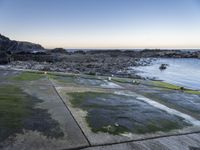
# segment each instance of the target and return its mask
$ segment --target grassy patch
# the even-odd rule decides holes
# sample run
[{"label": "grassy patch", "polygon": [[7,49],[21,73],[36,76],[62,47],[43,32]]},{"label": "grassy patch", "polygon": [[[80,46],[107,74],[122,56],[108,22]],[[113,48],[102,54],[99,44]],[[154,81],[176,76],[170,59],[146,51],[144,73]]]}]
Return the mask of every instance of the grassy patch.
[{"label": "grassy patch", "polygon": [[13,80],[20,81],[29,81],[38,80],[44,77],[45,77],[45,75],[39,72],[22,72],[21,74],[15,77],[10,78]]},{"label": "grassy patch", "polygon": [[97,98],[95,97],[106,95],[106,93],[94,92],[74,92],[70,93],[67,93],[68,96],[70,96],[70,102],[73,106],[74,107],[80,107],[83,102],[87,99]]},{"label": "grassy patch", "polygon": [[112,78],[112,80],[117,82],[124,83],[132,83],[132,80],[127,78]]},{"label": "grassy patch", "polygon": [[122,134],[125,133],[130,132],[128,129],[122,126],[118,125],[106,125],[108,126],[104,126],[100,128],[92,128],[91,126],[92,131],[95,133],[97,133],[102,132],[111,134],[116,135]]},{"label": "grassy patch", "polygon": [[0,95],[0,124],[1,128],[0,137],[0,141],[1,141],[8,137],[9,135],[19,131],[23,126],[23,123],[22,118],[28,117],[30,115],[30,111],[26,108],[26,101],[27,101],[24,95],[22,94],[20,89],[14,86],[9,85],[5,85],[0,87],[1,94]]},{"label": "grassy patch", "polygon": [[[87,112],[86,121],[91,129],[94,133],[102,132],[111,134],[116,135],[121,135],[119,134],[130,132],[139,134],[152,133],[159,131],[167,132],[174,129],[180,129],[188,125],[182,119],[175,116],[171,116],[170,113],[168,117],[170,117],[177,119],[172,121],[164,115],[162,119],[162,113],[166,113],[164,112],[155,110],[155,116],[148,115],[144,115],[142,110],[140,115],[138,107],[141,107],[141,109],[151,109],[151,106],[149,106],[145,103],[141,102],[130,101],[130,97],[117,95],[109,93],[89,92],[75,92],[66,94],[70,97],[70,102],[74,108],[75,107],[80,108]],[[144,117],[144,120],[142,121],[137,117],[133,115],[136,114]],[[159,121],[157,121],[158,116],[160,116]],[[154,111],[152,107],[152,111]]]},{"label": "grassy patch", "polygon": [[77,81],[75,81],[76,77],[76,75],[69,75],[71,74],[67,75],[59,74],[52,73],[48,73],[48,77],[51,79],[58,81],[60,83],[68,83],[73,84]]},{"label": "grassy patch", "polygon": [[[29,115],[29,113],[25,107],[25,103],[26,99],[20,94],[21,95],[14,94],[16,95],[12,95],[15,93],[19,93],[20,89],[16,87],[7,85],[4,85],[6,86],[0,88],[0,90],[2,93],[0,96],[0,119],[1,125],[2,125],[9,128],[16,128],[21,127],[21,123],[20,118],[25,117]],[[7,93],[6,94],[6,95],[3,94]],[[13,123],[14,122],[16,123]]]},{"label": "grassy patch", "polygon": [[[72,93],[67,93],[68,96],[70,96],[70,102],[73,106],[74,107],[82,108],[83,110],[87,111],[91,109],[100,109],[103,107],[97,104],[87,105],[89,106],[84,105],[84,102],[88,99],[95,99],[95,98],[103,96],[104,98],[107,94],[108,96],[108,93],[92,92],[83,92],[77,93],[79,92],[76,92]],[[87,117],[86,115],[86,120],[88,124],[88,125],[94,133],[102,132],[111,134],[116,135],[122,134],[123,133],[128,132],[128,129],[125,129],[127,128],[119,125],[112,124],[114,125],[105,125],[98,128],[93,126],[92,120],[93,114],[88,113]],[[110,107],[110,109],[115,109],[111,107],[109,106],[105,108],[107,108]]]},{"label": "grassy patch", "polygon": [[193,94],[200,95],[200,91],[190,90],[185,90],[186,94],[187,93]]},{"label": "grassy patch", "polygon": [[152,81],[153,83],[153,85],[158,86],[164,88],[166,88],[174,90],[180,90],[181,87],[171,84],[165,82],[159,81]]},{"label": "grassy patch", "polygon": [[141,84],[141,81],[133,79],[127,78],[118,78],[114,77],[116,78],[112,78],[112,82],[113,81],[121,83],[125,83],[137,85]]},{"label": "grassy patch", "polygon": [[51,118],[51,116],[47,111],[42,109],[36,108],[35,107],[36,104],[42,102],[42,100],[38,99],[27,94],[22,91],[19,87],[11,85],[0,85],[0,142],[1,142],[7,139],[8,137],[13,136],[17,133],[22,133],[23,129],[30,130],[36,130],[40,132],[41,132],[48,137],[58,137],[63,136],[63,134],[57,122]]},{"label": "grassy patch", "polygon": [[183,92],[190,93],[188,94],[193,94],[200,95],[200,91],[188,89],[178,86],[164,82],[160,81],[152,81],[153,83],[153,85],[163,88],[174,90],[179,90]]},{"label": "grassy patch", "polygon": [[[180,129],[184,127],[182,126],[181,126],[176,122],[168,120],[159,120],[159,122],[150,122],[148,123],[144,126],[139,126],[135,128],[135,132],[139,134],[152,133],[154,133],[158,131],[167,132],[168,132],[174,129]],[[190,124],[186,124],[185,122],[185,126],[189,125]]]}]

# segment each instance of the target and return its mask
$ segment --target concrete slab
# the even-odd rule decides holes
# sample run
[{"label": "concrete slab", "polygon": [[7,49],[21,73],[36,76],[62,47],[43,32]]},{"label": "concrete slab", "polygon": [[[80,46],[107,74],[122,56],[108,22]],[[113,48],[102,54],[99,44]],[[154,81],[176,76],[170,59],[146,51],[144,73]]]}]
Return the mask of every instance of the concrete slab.
[{"label": "concrete slab", "polygon": [[[0,142],[0,149],[5,150],[27,149],[34,150],[46,150],[44,149],[53,150],[79,148],[88,146],[89,144],[86,139],[79,127],[62,101],[48,80],[44,79],[38,79],[40,80],[28,81],[7,81],[9,82],[1,85],[0,102],[2,107],[5,107],[5,111],[0,111],[0,116],[5,116],[1,118],[0,129],[1,133]],[[20,108],[13,107],[13,113],[9,110],[7,114],[4,113],[8,107],[8,106],[4,99],[5,95],[7,97],[7,101],[13,102],[17,101],[21,104],[16,103],[16,106]],[[4,132],[6,128],[7,133]],[[10,89],[13,92],[9,92]],[[24,112],[20,111],[24,109]],[[15,124],[18,126],[13,126]]]},{"label": "concrete slab", "polygon": [[54,85],[60,86],[64,86],[63,87],[67,85],[75,86],[92,87],[96,87],[109,88],[119,89],[123,88],[119,85],[111,81],[108,81],[108,78],[102,77],[94,77],[96,76],[91,77],[82,75],[51,75],[53,74],[49,75],[49,78],[54,81]]},{"label": "concrete slab", "polygon": [[[166,105],[158,100],[143,96],[148,92],[153,92],[157,89],[148,85],[133,85],[130,83],[107,82],[104,78],[93,77],[93,78],[76,75],[74,79],[68,78],[66,80],[64,74],[60,79],[53,78],[48,74],[21,74],[21,71],[14,71],[0,70],[0,116],[4,116],[0,118],[0,149],[6,150],[25,149],[37,150],[52,149],[81,149],[86,148],[86,150],[106,149],[110,150],[115,149],[117,150],[122,149],[175,149],[194,149],[199,147],[200,134],[187,134],[200,131],[200,122],[199,118],[190,114],[176,106]],[[88,99],[77,99],[86,101],[79,107],[75,107],[71,100],[70,94],[75,92],[102,93],[106,93],[106,97],[102,96],[93,97]],[[115,134],[113,130],[118,129],[122,124],[129,129]],[[136,132],[137,125],[144,126],[145,132],[142,133]],[[169,122],[173,122],[173,127],[166,131],[164,129]],[[106,131],[98,130],[94,131],[94,126],[97,130],[99,126],[106,127]],[[156,128],[148,125],[149,122],[157,124]],[[188,102],[194,102],[194,97],[189,97],[192,99]],[[156,131],[150,132],[149,128]],[[88,117],[92,123],[87,121]],[[163,118],[166,122],[162,124]],[[182,136],[172,136],[170,135],[181,135]],[[114,128],[110,124],[116,126]]]},{"label": "concrete slab", "polygon": [[[76,91],[76,90],[80,92],[88,91],[98,91],[98,89],[87,89],[83,88],[80,90],[82,88],[73,87],[74,88],[68,87],[56,87],[59,93],[69,108],[73,115],[76,119],[79,124],[92,145],[98,145],[111,143],[115,143],[127,141],[142,139],[153,137],[156,137],[170,135],[182,133],[188,133],[194,131],[199,131],[200,129],[199,127],[195,126],[190,127],[186,127],[182,129],[173,130],[166,132],[159,131],[154,133],[136,134],[138,133],[127,133],[118,135],[114,135],[106,133],[100,132],[96,133],[92,132],[90,127],[89,127],[87,122],[85,118],[87,117],[89,112],[79,108],[74,108],[72,104],[71,105],[70,100],[66,93],[70,91]],[[104,117],[108,117],[106,115],[110,116],[109,115],[109,112],[108,114],[104,114]],[[138,117],[144,115],[142,111],[141,113]],[[95,114],[97,115],[96,117],[98,117],[98,115],[99,114],[93,113],[95,119]],[[112,115],[117,115],[118,113],[117,111],[116,113]],[[104,91],[104,92],[108,92],[105,88]],[[144,110],[145,112],[145,106],[144,108],[140,108]],[[98,119],[96,121],[97,125],[98,123]],[[134,95],[137,97],[138,95],[139,94]],[[107,100],[107,102],[109,106],[109,102]],[[102,121],[103,123],[103,120],[99,120],[100,122]],[[159,125],[159,120],[157,120],[157,121]],[[99,89],[102,91],[103,91],[103,89]],[[115,92],[116,92],[116,90],[112,91]],[[114,104],[113,107],[115,107]],[[165,112],[166,114],[168,113],[166,112]],[[197,122],[199,121],[197,120],[196,120]]]},{"label": "concrete slab", "polygon": [[110,145],[104,146],[100,146],[83,149],[86,150],[199,150],[200,148],[200,133],[196,133],[198,134],[192,134],[176,136],[166,137],[154,139],[147,140],[134,142],[125,143]]},{"label": "concrete slab", "polygon": [[[169,135],[174,135],[179,134],[188,133],[196,131],[200,131],[200,127],[198,126],[200,121],[199,121],[192,117],[188,115],[178,111],[176,111],[176,109],[169,108],[166,106],[159,103],[155,103],[155,101],[148,99],[145,98],[145,97],[135,93],[130,91],[132,89],[130,88],[125,88],[126,86],[123,87],[126,89],[110,89],[102,88],[100,85],[99,87],[85,86],[88,88],[85,88],[81,86],[75,85],[76,86],[71,85],[63,84],[61,82],[60,87],[58,82],[56,82],[55,86],[58,92],[69,108],[75,118],[79,124],[92,145],[98,145],[109,144],[137,140],[155,137],[157,137]],[[126,93],[126,91],[133,94],[132,96],[139,97],[140,100],[151,105],[159,110],[160,110],[164,111],[166,115],[168,114],[172,114],[181,118],[184,120],[185,118],[188,122],[192,123],[192,126],[188,127],[184,127],[181,129],[176,129],[165,132],[161,131],[156,132],[152,133],[148,133],[140,134],[132,132],[127,132],[124,134],[119,134],[115,135],[107,133],[102,132],[94,133],[91,128],[89,123],[89,127],[88,125],[88,121],[86,121],[87,116],[88,118],[88,113],[92,113],[92,109],[86,110],[78,108],[75,108],[70,101],[70,97],[67,94],[67,92],[93,92],[99,92],[116,93],[116,91],[122,92]],[[145,116],[145,110],[148,107],[144,106],[146,107],[140,109],[144,109],[139,115],[135,115],[138,113],[136,112],[132,114],[136,116],[136,122],[138,117],[144,118]],[[98,117],[98,113],[94,112],[97,110],[94,110],[93,114],[95,119],[96,116],[96,124],[98,124]],[[110,115],[105,113],[106,114],[100,113],[104,116],[106,118]],[[91,99],[91,104],[92,104],[96,103],[95,98],[93,102]],[[105,121],[100,119],[99,124],[100,124]],[[112,105],[113,109],[119,107]],[[87,104],[82,104],[86,107],[88,107]],[[157,114],[152,111],[152,115]],[[114,113],[113,115],[117,115],[118,112]],[[159,121],[161,118],[156,122],[159,124]],[[165,115],[160,115],[164,118]],[[107,104],[109,105],[109,103],[107,100]],[[125,112],[121,112],[123,116],[123,114]],[[99,100],[98,102],[102,101],[98,99]],[[149,119],[152,121],[154,120]],[[128,104],[127,107],[129,107]],[[151,113],[148,114],[151,115]],[[120,93],[119,96],[120,98]],[[124,102],[119,102],[122,103]],[[141,116],[143,115],[144,117]]]},{"label": "concrete slab", "polygon": [[154,100],[167,106],[171,108],[173,108],[187,114],[192,116],[198,119],[200,119],[200,96],[199,94],[195,94],[189,93],[179,90],[174,90],[161,87],[156,87],[149,84],[150,85],[145,84],[147,85],[140,85],[136,86],[132,85],[126,85],[127,88],[135,92],[139,93],[144,96]]}]

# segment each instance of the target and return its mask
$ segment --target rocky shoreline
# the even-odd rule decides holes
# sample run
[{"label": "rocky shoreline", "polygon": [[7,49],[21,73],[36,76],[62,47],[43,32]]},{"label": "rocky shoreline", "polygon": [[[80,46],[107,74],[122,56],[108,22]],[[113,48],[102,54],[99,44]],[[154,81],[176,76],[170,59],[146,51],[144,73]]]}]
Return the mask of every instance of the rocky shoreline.
[{"label": "rocky shoreline", "polygon": [[161,50],[157,49],[153,50],[148,49],[140,50],[91,50],[87,51],[83,50],[79,50],[71,52],[66,50],[62,48],[51,49],[44,49],[41,45],[28,42],[13,41],[8,38],[4,36],[0,35],[0,64],[8,65],[13,68],[38,70],[47,71],[65,72],[74,73],[80,73],[92,75],[112,75],[122,77],[139,77],[133,73],[135,72],[130,73],[127,71],[129,67],[137,66],[141,66],[150,64],[153,59],[157,58],[200,58],[200,50]]}]

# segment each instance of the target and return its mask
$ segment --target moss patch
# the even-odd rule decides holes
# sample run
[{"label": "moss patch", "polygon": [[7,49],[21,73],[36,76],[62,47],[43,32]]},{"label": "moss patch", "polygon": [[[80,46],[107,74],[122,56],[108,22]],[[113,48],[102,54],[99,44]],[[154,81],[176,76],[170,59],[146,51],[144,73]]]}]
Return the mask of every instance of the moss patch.
[{"label": "moss patch", "polygon": [[158,122],[151,122],[147,123],[146,127],[142,126],[138,126],[135,130],[137,131],[135,132],[139,134],[144,133],[142,134],[149,133],[153,133],[159,131],[168,132],[174,129],[180,129],[180,125],[176,122],[168,120],[159,120],[159,124]]},{"label": "moss patch", "polygon": [[70,102],[73,106],[74,107],[81,107],[81,104],[84,103],[85,100],[88,99],[92,99],[97,97],[100,96],[106,95],[106,93],[94,92],[79,92],[81,93],[77,92],[73,92],[71,93],[67,93],[68,96],[70,96]]},{"label": "moss patch", "polygon": [[0,142],[1,142],[7,139],[8,137],[13,136],[17,133],[23,133],[23,129],[30,130],[34,130],[38,131],[42,133],[48,137],[60,137],[64,135],[61,130],[59,126],[58,122],[51,118],[51,116],[48,112],[47,110],[36,108],[35,107],[36,104],[42,102],[42,100],[38,99],[27,94],[22,91],[19,87],[11,85],[0,85]]},{"label": "moss patch", "polygon": [[102,132],[111,134],[116,135],[117,135],[130,132],[128,129],[122,126],[118,125],[106,125],[108,126],[103,126],[100,128],[91,128],[94,133],[97,133]]},{"label": "moss patch", "polygon": [[15,77],[11,78],[12,80],[21,81],[29,81],[38,80],[44,77],[45,77],[45,75],[39,72],[22,72],[21,74]]},{"label": "moss patch", "polygon": [[116,78],[112,78],[112,80],[117,82],[124,83],[132,83],[133,80],[132,80],[128,78],[118,78],[114,77]]},{"label": "moss patch", "polygon": [[[13,95],[13,93],[19,93],[20,90],[17,88],[13,86],[7,86],[1,87],[0,90],[2,94],[0,94],[0,122],[1,126],[6,127],[4,128],[10,129],[17,130],[22,127],[22,125],[21,118],[26,117],[30,114],[29,113],[25,107],[25,101],[27,101],[23,98],[21,98],[25,95],[16,95],[18,94]],[[5,134],[2,135],[0,135],[0,141],[4,138],[8,136]],[[1,131],[0,133],[3,133],[7,131],[5,130],[6,131]],[[10,132],[6,133],[9,134],[9,133]]]},{"label": "moss patch", "polygon": [[179,90],[183,92],[190,93],[188,94],[193,94],[200,95],[200,91],[199,91],[188,89],[178,86],[164,82],[160,81],[152,81],[153,85],[163,88],[169,89],[172,90]]},{"label": "moss patch", "polygon": [[180,90],[181,87],[171,84],[165,82],[159,81],[152,81],[153,85],[158,86],[164,88],[166,88],[174,90]]},{"label": "moss patch", "polygon": [[73,74],[60,74],[52,73],[48,73],[48,77],[51,79],[58,81],[60,83],[73,84],[77,84],[78,83],[77,80],[79,77],[79,75]]},{"label": "moss patch", "polygon": [[[104,97],[109,94],[108,93],[94,92],[83,92],[77,93],[79,92],[75,92],[71,93],[67,93],[68,96],[70,96],[70,101],[74,108],[75,107],[82,108],[83,110],[88,111],[90,109],[100,109],[103,107],[96,104],[84,105],[85,101],[88,99],[94,99],[98,97]],[[129,130],[122,126],[118,125],[115,124],[111,125],[110,124],[104,125],[100,127],[99,128],[92,125],[93,123],[93,118],[94,116],[89,112],[90,113],[86,116],[86,120],[89,126],[94,133],[102,132],[109,133],[114,135],[118,135],[122,133],[128,132]],[[108,105],[107,108],[109,107]]]},{"label": "moss patch", "polygon": [[117,95],[109,93],[89,92],[75,92],[66,94],[70,97],[70,101],[73,107],[80,108],[87,112],[86,120],[88,125],[94,133],[103,132],[115,135],[121,135],[119,134],[130,132],[140,134],[149,133],[153,133],[159,131],[166,132],[175,129],[180,129],[188,125],[183,119],[176,116],[171,115],[148,104],[142,101],[135,99],[132,97],[121,95]]},{"label": "moss patch", "polygon": [[200,91],[190,90],[185,90],[186,94],[187,93],[193,94],[200,95]]}]

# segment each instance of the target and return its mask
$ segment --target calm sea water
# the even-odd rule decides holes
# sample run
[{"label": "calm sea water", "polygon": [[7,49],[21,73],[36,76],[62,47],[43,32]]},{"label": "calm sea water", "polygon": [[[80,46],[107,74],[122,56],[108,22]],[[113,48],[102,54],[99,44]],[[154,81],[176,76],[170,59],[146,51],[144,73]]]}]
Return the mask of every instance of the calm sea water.
[{"label": "calm sea water", "polygon": [[[175,84],[181,86],[183,86],[189,88],[196,89],[200,90],[200,59],[184,58],[176,58],[172,59],[168,58],[170,59],[158,59],[152,62],[153,63],[149,66],[137,67],[132,68],[137,71],[138,71],[138,75],[148,78],[154,78],[165,81],[169,83]],[[161,64],[169,64],[169,65],[166,70],[160,70],[159,68]]]}]

